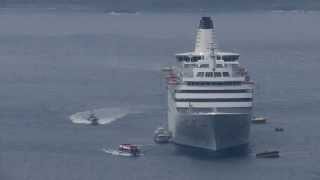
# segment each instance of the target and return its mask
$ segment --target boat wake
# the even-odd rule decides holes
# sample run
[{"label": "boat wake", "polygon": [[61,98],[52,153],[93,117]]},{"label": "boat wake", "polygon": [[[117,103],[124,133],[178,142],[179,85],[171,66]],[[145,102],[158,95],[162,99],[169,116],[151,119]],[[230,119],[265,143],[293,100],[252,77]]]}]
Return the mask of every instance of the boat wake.
[{"label": "boat wake", "polygon": [[134,113],[134,112],[128,109],[118,108],[104,108],[100,109],[97,109],[89,111],[78,112],[74,114],[69,117],[72,122],[76,124],[91,124],[92,122],[88,120],[88,118],[90,115],[90,113],[94,113],[94,114],[98,119],[97,123],[100,125],[110,124],[111,123],[115,121],[124,117],[130,113]]},{"label": "boat wake", "polygon": [[108,154],[109,154],[117,156],[122,156],[131,157],[132,155],[133,154],[122,152],[120,152],[116,150],[108,149],[102,149],[102,151]]},{"label": "boat wake", "polygon": [[119,11],[121,12],[115,11],[110,11],[112,12],[107,12],[108,15],[118,16],[121,15],[138,15],[141,13],[139,12],[124,11]]},{"label": "boat wake", "polygon": [[[122,156],[129,157],[133,157],[135,156],[131,153],[125,152],[121,152],[117,150],[109,149],[107,149],[103,148],[102,151],[108,154],[116,156]],[[143,156],[143,154],[141,153],[139,153],[139,156]]]}]

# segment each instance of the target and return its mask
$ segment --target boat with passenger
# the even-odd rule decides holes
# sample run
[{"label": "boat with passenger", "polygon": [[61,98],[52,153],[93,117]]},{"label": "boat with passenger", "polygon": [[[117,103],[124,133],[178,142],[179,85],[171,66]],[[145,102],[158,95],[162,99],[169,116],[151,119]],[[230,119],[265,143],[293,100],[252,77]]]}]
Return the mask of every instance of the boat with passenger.
[{"label": "boat with passenger", "polygon": [[166,129],[162,127],[160,127],[156,129],[154,133],[154,142],[160,144],[169,143],[171,138],[171,133]]},{"label": "boat with passenger", "polygon": [[137,145],[129,144],[120,144],[118,149],[119,153],[127,153],[132,155],[133,156],[139,156],[141,152],[138,146]]},{"label": "boat with passenger", "polygon": [[92,125],[99,125],[99,118],[92,112],[91,111],[87,119],[90,123]]}]

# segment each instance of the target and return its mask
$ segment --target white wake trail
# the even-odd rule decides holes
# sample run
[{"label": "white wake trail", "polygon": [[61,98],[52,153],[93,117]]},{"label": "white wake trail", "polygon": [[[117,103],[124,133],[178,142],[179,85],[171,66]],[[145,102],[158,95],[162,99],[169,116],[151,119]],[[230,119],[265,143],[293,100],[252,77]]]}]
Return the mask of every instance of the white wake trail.
[{"label": "white wake trail", "polygon": [[94,113],[95,115],[99,120],[98,119],[98,124],[102,125],[109,124],[115,121],[124,117],[130,113],[133,113],[133,111],[128,110],[130,109],[120,108],[104,108],[100,109],[97,109],[88,111],[78,112],[74,114],[73,114],[69,117],[72,122],[76,124],[91,124],[91,121],[88,120],[90,113]]}]

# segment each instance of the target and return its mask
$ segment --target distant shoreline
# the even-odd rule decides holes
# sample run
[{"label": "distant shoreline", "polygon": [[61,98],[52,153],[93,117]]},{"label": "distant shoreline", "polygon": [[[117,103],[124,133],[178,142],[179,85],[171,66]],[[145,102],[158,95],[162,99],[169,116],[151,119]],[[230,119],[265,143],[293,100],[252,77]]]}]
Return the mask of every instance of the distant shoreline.
[{"label": "distant shoreline", "polygon": [[14,5],[3,7],[0,6],[0,13],[9,10],[7,11],[13,10],[19,12],[19,10],[26,11],[30,10],[33,12],[41,11],[46,10],[44,11],[59,12],[99,12],[111,15],[136,15],[144,13],[188,13],[215,13],[219,13],[217,14],[224,13],[267,13],[271,12],[276,13],[315,13],[320,12],[320,9],[294,9],[290,10],[284,9],[268,9],[262,10],[264,9],[236,10],[221,10],[217,9],[207,10],[192,10],[188,9],[188,10],[183,9],[173,10],[119,10],[115,9],[111,10],[101,7],[90,7],[74,5],[55,5],[49,6],[29,5],[25,5],[17,4],[19,5]]},{"label": "distant shoreline", "polygon": [[193,7],[191,3],[179,6],[179,4],[173,4],[171,5],[164,3],[160,5],[158,4],[155,5],[146,3],[140,3],[136,4],[128,3],[123,3],[119,5],[114,5],[109,2],[103,3],[96,3],[92,2],[88,3],[84,3],[80,0],[79,3],[50,3],[46,2],[38,3],[11,3],[7,1],[0,2],[0,9],[37,9],[41,10],[62,11],[72,10],[75,11],[100,11],[106,13],[121,13],[134,14],[142,12],[149,13],[155,12],[156,13],[210,13],[215,12],[220,13],[229,12],[227,13],[240,12],[306,12],[316,12],[320,11],[320,2],[308,3],[303,4],[305,5],[292,4],[288,5],[284,4],[275,5],[265,3],[265,5],[252,4],[248,3],[248,6],[243,6],[247,4],[245,3],[241,5],[235,4],[228,4],[222,3],[215,5],[214,2],[207,4],[196,4],[198,5]]}]

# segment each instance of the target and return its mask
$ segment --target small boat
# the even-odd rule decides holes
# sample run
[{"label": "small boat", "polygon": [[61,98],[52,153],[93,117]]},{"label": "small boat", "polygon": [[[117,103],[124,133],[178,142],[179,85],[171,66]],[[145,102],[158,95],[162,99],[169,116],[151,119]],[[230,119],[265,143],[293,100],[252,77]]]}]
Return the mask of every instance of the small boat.
[{"label": "small boat", "polygon": [[281,132],[284,131],[284,128],[279,127],[275,128],[276,133],[277,132]]},{"label": "small boat", "polygon": [[161,144],[165,143],[169,143],[171,138],[171,135],[159,134],[157,135],[155,135],[154,140],[155,142]]},{"label": "small boat", "polygon": [[279,158],[280,156],[279,152],[280,154],[280,152],[276,150],[272,150],[274,151],[266,151],[261,153],[257,153],[256,156],[258,158]]},{"label": "small boat", "polygon": [[99,125],[99,118],[92,112],[91,112],[88,117],[87,120],[90,121],[91,125]]},{"label": "small boat", "polygon": [[126,153],[131,155],[132,156],[138,156],[142,153],[141,152],[137,145],[129,144],[120,144],[118,150],[119,153]]},{"label": "small boat", "polygon": [[169,131],[162,127],[159,127],[159,128],[155,130],[154,135],[154,142],[157,143],[169,143],[171,138],[171,133]]},{"label": "small boat", "polygon": [[257,124],[262,124],[266,123],[267,119],[268,118],[262,117],[257,117],[252,119],[252,123]]}]

